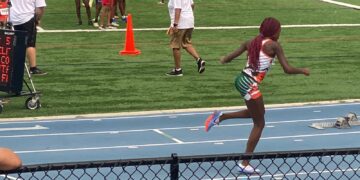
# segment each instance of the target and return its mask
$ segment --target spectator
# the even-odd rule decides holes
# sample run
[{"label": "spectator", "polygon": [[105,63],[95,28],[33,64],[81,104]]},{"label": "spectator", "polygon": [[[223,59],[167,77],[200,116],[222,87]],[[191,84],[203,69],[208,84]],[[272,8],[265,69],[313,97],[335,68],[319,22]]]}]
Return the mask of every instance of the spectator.
[{"label": "spectator", "polygon": [[43,15],[45,10],[46,4],[45,0],[37,0],[33,1],[25,0],[15,0],[17,1],[12,1],[12,5],[10,9],[10,21],[14,26],[14,30],[20,30],[27,31],[28,39],[27,37],[27,42],[26,55],[30,65],[30,73],[37,75],[44,75],[48,73],[42,71],[37,67],[36,60],[36,38],[37,34],[36,25],[41,19]]},{"label": "spectator", "polygon": [[[82,25],[81,10],[81,4],[80,0],[75,0],[76,10],[76,12],[78,20],[78,25]],[[86,10],[88,21],[88,25],[92,25],[91,16],[91,11],[90,7],[89,0],[82,0],[83,4],[84,3]]]},{"label": "spectator", "polygon": [[116,20],[115,15],[117,14],[116,11],[116,7],[118,6],[120,13],[121,16],[121,20],[125,23],[127,22],[126,9],[126,1],[124,0],[113,0],[112,18],[112,25],[118,27],[116,26],[120,26],[116,23]]},{"label": "spectator", "polygon": [[99,28],[100,30],[104,30],[106,27],[105,28],[105,23],[106,21],[107,28],[111,28],[110,24],[111,12],[111,4],[112,6],[111,1],[113,0],[102,0],[102,8],[100,17],[100,21]]},{"label": "spectator", "polygon": [[193,15],[194,4],[193,0],[169,0],[168,6],[171,22],[170,28],[168,32],[171,38],[170,43],[170,47],[172,48],[175,66],[171,71],[166,74],[172,76],[183,76],[181,65],[181,53],[180,48],[184,48],[195,60],[197,64],[199,73],[203,73],[205,70],[205,62],[198,54],[195,49],[192,45],[191,39],[194,26],[194,13]]},{"label": "spectator", "polygon": [[13,170],[18,168],[22,166],[22,162],[20,158],[11,150],[7,148],[0,148],[0,170],[4,171]]},{"label": "spectator", "polygon": [[7,9],[8,11],[8,0],[0,0],[0,26],[2,28],[7,28],[8,14]]},{"label": "spectator", "polygon": [[99,27],[99,23],[98,22],[102,7],[102,0],[96,0],[95,2],[96,4],[95,9],[96,7],[96,11],[93,25],[95,27]]}]

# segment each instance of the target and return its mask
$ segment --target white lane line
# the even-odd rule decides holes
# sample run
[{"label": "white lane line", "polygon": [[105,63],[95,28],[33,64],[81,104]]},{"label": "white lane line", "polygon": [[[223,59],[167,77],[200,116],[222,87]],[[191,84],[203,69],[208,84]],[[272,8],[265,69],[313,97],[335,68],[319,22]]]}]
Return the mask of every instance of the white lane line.
[{"label": "white lane line", "polygon": [[[119,113],[91,114],[79,116],[80,115],[56,116],[40,117],[32,119],[26,118],[16,118],[10,119],[6,122],[0,122],[0,124],[11,124],[34,123],[45,123],[68,122],[93,121],[108,120],[116,120],[144,118],[148,118],[167,117],[171,118],[175,116],[190,116],[195,115],[210,114],[213,110],[234,111],[246,108],[245,106],[234,106],[230,107],[225,107],[203,108],[181,109],[174,110],[152,111],[148,111],[128,113]],[[266,105],[266,111],[272,111],[288,109],[306,109],[326,107],[347,106],[353,106],[360,105],[360,99],[355,99],[353,100],[330,101],[318,102],[300,103],[282,104]]]},{"label": "white lane line", "polygon": [[[119,149],[133,147],[154,147],[165,146],[180,145],[177,141],[176,143],[158,143],[150,144],[128,145],[114,146],[96,147],[80,148],[54,149],[36,150],[20,151],[16,151],[14,152],[20,154],[33,153],[56,152],[75,151],[86,151],[93,150],[114,149]],[[260,140],[264,140],[285,139],[300,138],[313,137],[330,136],[347,135],[360,134],[360,131],[353,131],[351,132],[332,133],[310,134],[305,134],[289,136],[282,136],[264,137]],[[231,142],[246,141],[249,139],[245,138],[242,138],[238,139],[222,139],[218,140],[200,141],[196,141],[182,142],[181,145],[199,144],[217,143],[222,142]]]},{"label": "white lane line", "polygon": [[315,175],[322,174],[331,174],[343,172],[352,172],[352,174],[357,174],[357,170],[358,172],[360,169],[358,168],[354,169],[350,168],[347,169],[343,169],[325,170],[316,170],[309,172],[304,172],[304,171],[296,173],[289,173],[281,174],[283,173],[273,174],[263,174],[260,176],[258,175],[254,175],[246,176],[246,175],[235,177],[221,178],[203,179],[204,180],[224,180],[251,179],[258,179],[261,177],[261,179],[266,178],[268,178],[273,179],[271,178],[278,179],[288,179],[292,176],[298,177],[293,179],[298,179],[298,178],[303,176],[308,177],[310,177],[311,174]]},{"label": "white lane line", "polygon": [[[304,28],[313,27],[356,27],[360,26],[360,24],[304,24],[302,25],[283,25],[280,27],[285,28],[301,28],[306,27]],[[224,30],[239,29],[257,29],[260,27],[258,26],[218,26],[216,27],[195,27],[195,29],[202,30],[219,30],[226,29]],[[39,31],[39,33],[65,33],[84,32],[103,32],[103,30],[93,29],[74,29],[72,30],[49,30]],[[165,31],[169,29],[167,28],[135,28],[132,30],[137,31]],[[126,31],[125,27],[120,29],[107,29],[104,31],[119,32],[124,32]],[[351,7],[354,8],[358,8],[355,6]]]},{"label": "white lane line", "polygon": [[180,143],[180,144],[184,143],[184,142],[178,139],[173,137],[168,134],[167,134],[162,131],[158,129],[154,129],[153,131],[163,136],[176,142],[176,143]]},{"label": "white lane line", "polygon": [[0,131],[18,131],[33,130],[41,130],[50,129],[48,128],[43,126],[37,125],[36,125],[32,127],[21,127],[5,128],[0,128]]},{"label": "white lane line", "polygon": [[341,6],[342,6],[355,9],[360,10],[360,6],[355,5],[353,4],[345,3],[337,1],[331,0],[321,0],[321,1],[329,3],[334,4]]},{"label": "white lane line", "polygon": [[2,177],[7,178],[4,180],[9,180],[7,179],[12,180],[22,180],[24,179],[14,177],[7,175],[6,176],[1,174],[0,177]]},{"label": "white lane line", "polygon": [[[40,134],[10,135],[4,135],[0,136],[0,138],[20,138],[33,137],[54,136],[66,136],[81,135],[102,134],[111,134],[128,133],[143,132],[154,131],[154,129],[134,129],[136,130],[131,130],[111,131],[104,131],[90,132],[70,133],[58,133]],[[279,121],[267,122],[266,123],[267,126],[271,127],[271,124],[285,124],[290,123],[311,122],[316,122],[330,120],[334,120],[338,118],[317,118],[315,119],[294,120],[283,121]],[[170,130],[179,130],[188,129],[193,131],[196,130],[202,129],[205,127],[201,126],[193,126],[189,127],[184,127],[158,128],[159,131]],[[239,124],[230,124],[217,126],[214,128],[225,127],[248,126],[253,126],[253,123],[241,123]]]}]

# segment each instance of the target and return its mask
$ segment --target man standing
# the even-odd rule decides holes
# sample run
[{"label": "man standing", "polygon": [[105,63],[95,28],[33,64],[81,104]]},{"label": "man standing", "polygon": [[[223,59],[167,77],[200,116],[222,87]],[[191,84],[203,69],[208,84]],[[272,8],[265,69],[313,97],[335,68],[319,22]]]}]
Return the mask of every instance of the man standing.
[{"label": "man standing", "polygon": [[181,65],[181,53],[180,49],[183,48],[194,58],[197,64],[199,73],[203,73],[205,70],[205,61],[201,59],[195,49],[192,45],[191,40],[192,33],[194,28],[194,13],[193,15],[194,4],[193,0],[171,0],[168,2],[169,16],[170,14],[171,23],[169,31],[170,39],[170,47],[172,48],[175,66],[171,71],[166,74],[172,76],[183,76]]},{"label": "man standing", "polygon": [[40,21],[41,17],[43,16],[46,5],[45,0],[11,0],[12,5],[10,9],[10,22],[14,25],[14,29],[17,30],[26,31],[28,36],[27,41],[26,55],[30,65],[30,74],[43,75],[48,74],[40,70],[36,65],[36,46],[35,48],[36,41],[36,37],[37,33],[36,26]]}]

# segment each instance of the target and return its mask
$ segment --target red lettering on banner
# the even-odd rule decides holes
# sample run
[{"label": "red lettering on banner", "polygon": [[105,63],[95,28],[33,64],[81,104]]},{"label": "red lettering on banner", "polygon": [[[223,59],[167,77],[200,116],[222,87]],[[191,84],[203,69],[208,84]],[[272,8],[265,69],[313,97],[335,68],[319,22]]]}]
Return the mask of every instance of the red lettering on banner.
[{"label": "red lettering on banner", "polygon": [[1,77],[1,82],[6,82],[7,83],[9,79],[8,78],[8,74],[2,74]]},{"label": "red lettering on banner", "polygon": [[0,38],[0,84],[8,84],[9,82],[10,70],[10,66],[11,62],[10,53],[12,49],[12,37],[10,36],[5,36],[5,38]]},{"label": "red lettering on banner", "polygon": [[0,71],[3,73],[7,74],[9,71],[9,66],[5,65],[0,65]]},{"label": "red lettering on banner", "polygon": [[4,47],[0,46],[0,55],[3,55],[8,56],[11,49],[12,48],[6,47]]},{"label": "red lettering on banner", "polygon": [[5,44],[8,46],[12,45],[11,44],[11,37],[10,36],[6,36],[6,39]]}]

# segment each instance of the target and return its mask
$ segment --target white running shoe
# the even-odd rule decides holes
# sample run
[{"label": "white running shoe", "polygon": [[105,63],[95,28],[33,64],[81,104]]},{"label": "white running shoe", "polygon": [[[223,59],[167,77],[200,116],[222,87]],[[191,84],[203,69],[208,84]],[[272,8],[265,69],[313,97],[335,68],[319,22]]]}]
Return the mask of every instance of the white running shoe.
[{"label": "white running shoe", "polygon": [[119,27],[119,24],[115,22],[113,22],[112,21],[111,26],[118,27]]},{"label": "white running shoe", "polygon": [[259,169],[255,169],[251,166],[249,165],[245,166],[240,163],[239,163],[237,167],[237,169],[240,173],[249,174],[260,173],[260,170]]},{"label": "white running shoe", "polygon": [[38,26],[36,26],[37,31],[44,31],[44,29],[42,27]]},{"label": "white running shoe", "polygon": [[93,25],[95,28],[98,28],[99,26],[98,22],[94,22]]},{"label": "white running shoe", "polygon": [[118,28],[111,25],[106,27],[108,29],[116,29]]}]

